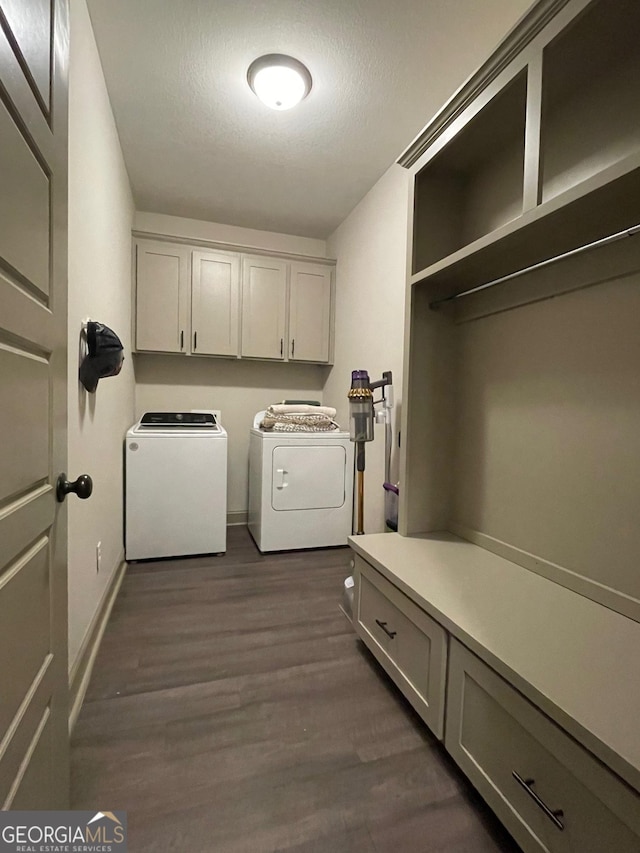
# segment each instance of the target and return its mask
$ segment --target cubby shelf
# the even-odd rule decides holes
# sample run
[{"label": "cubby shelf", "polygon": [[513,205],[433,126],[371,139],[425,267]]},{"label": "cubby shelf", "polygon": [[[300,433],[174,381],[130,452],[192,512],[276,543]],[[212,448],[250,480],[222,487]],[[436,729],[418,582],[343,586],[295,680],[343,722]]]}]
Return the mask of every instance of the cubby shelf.
[{"label": "cubby shelf", "polygon": [[533,265],[640,224],[640,152],[636,152],[591,177],[555,196],[504,225],[413,275],[410,280],[412,285],[425,284],[432,291],[434,300],[446,298]]},{"label": "cubby shelf", "polygon": [[448,125],[440,114],[423,130],[424,148],[414,142],[415,156],[405,155],[400,162],[415,168],[410,284],[426,283],[439,300],[512,273],[640,224],[640,69],[637,46],[640,29],[640,5],[634,0],[572,0],[560,5],[563,14],[541,26],[550,5],[543,3],[510,35],[521,51],[512,65],[487,79],[483,89],[475,76],[442,111],[457,117]]}]

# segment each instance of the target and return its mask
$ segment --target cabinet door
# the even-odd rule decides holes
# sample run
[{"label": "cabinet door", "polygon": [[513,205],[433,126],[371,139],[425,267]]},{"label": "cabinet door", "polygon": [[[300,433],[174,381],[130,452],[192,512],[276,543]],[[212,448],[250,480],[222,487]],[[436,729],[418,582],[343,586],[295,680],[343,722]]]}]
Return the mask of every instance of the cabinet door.
[{"label": "cabinet door", "polygon": [[318,362],[328,362],[330,350],[331,296],[331,268],[320,264],[292,263],[291,268],[289,322],[289,359],[296,360]]},{"label": "cabinet door", "polygon": [[205,355],[238,356],[240,263],[239,256],[222,252],[194,251],[192,255],[191,338],[192,352]]},{"label": "cabinet door", "polygon": [[136,349],[143,351],[172,352],[183,352],[187,349],[189,333],[188,322],[189,259],[190,253],[189,247],[160,242],[139,241],[136,247]]},{"label": "cabinet door", "polygon": [[287,262],[265,257],[253,257],[245,256],[243,260],[242,277],[242,356],[275,359],[285,359],[287,277]]}]

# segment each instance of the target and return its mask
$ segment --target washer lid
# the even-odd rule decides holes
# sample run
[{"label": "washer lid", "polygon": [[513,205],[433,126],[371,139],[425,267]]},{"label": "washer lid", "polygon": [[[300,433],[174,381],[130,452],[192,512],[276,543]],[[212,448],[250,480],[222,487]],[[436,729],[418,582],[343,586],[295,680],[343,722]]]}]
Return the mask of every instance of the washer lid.
[{"label": "washer lid", "polygon": [[187,429],[196,428],[200,429],[204,428],[208,430],[219,431],[219,428],[215,414],[211,412],[147,412],[142,416],[139,426],[143,429],[159,429],[174,428]]}]

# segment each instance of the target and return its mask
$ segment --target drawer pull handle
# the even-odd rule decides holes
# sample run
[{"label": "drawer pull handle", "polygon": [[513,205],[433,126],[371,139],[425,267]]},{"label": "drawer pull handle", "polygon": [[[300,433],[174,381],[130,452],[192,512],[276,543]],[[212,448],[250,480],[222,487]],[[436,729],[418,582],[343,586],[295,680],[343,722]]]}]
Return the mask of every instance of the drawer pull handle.
[{"label": "drawer pull handle", "polygon": [[377,619],[375,621],[378,626],[386,633],[388,637],[392,639],[396,636],[397,632],[395,631],[390,631],[387,627],[387,622],[381,621]]},{"label": "drawer pull handle", "polygon": [[513,777],[520,786],[526,791],[536,804],[560,831],[564,830],[564,825],[559,818],[563,817],[564,813],[562,809],[554,810],[550,809],[538,795],[532,790],[532,786],[536,783],[534,779],[524,779],[515,771],[512,772]]}]

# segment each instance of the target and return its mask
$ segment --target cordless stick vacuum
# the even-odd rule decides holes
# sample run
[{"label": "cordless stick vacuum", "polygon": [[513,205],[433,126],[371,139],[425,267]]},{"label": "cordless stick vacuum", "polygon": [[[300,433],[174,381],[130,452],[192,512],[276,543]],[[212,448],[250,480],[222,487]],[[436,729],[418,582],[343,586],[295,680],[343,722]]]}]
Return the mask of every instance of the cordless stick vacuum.
[{"label": "cordless stick vacuum", "polygon": [[[357,370],[352,372],[351,386],[348,395],[350,406],[350,440],[356,444],[357,498],[357,515],[356,535],[363,535],[364,496],[365,443],[374,440],[374,404],[382,402],[385,408],[384,417],[388,428],[390,423],[388,410],[392,405],[390,396],[385,397],[385,388],[392,385],[392,375],[391,371],[384,372],[381,379],[371,384],[367,370]],[[373,401],[373,391],[378,388],[382,388],[382,396],[380,401]],[[385,475],[389,480],[389,473],[386,469]],[[388,459],[386,463],[388,469]]]}]

